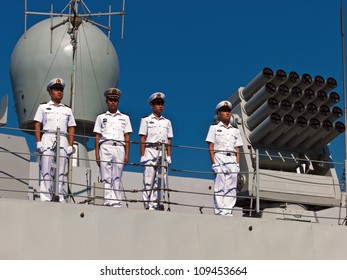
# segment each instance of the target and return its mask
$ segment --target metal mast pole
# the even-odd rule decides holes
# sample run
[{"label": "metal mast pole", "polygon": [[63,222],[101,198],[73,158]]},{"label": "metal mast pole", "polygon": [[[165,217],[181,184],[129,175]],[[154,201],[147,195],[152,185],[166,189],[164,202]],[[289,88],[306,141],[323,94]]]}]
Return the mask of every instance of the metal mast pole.
[{"label": "metal mast pole", "polygon": [[[345,54],[344,47],[345,49],[344,42],[344,15],[343,4],[343,0],[341,0],[340,3],[340,12],[341,32],[341,36],[342,56],[342,66],[343,82],[343,86],[344,106],[344,122],[347,123],[347,111],[346,90],[346,83],[345,62]],[[347,180],[346,181],[347,153],[347,134],[345,131],[345,139],[344,137],[345,145],[345,154],[344,169],[344,173],[343,175],[345,179],[344,181],[345,185],[345,191],[347,190],[346,186]]]},{"label": "metal mast pole", "polygon": [[80,25],[82,22],[82,18],[78,14],[78,1],[74,1],[74,3],[71,3],[71,13],[74,16],[70,16],[69,20],[72,27],[69,29],[68,33],[70,34],[72,49],[72,60],[73,66],[72,64],[71,83],[71,90],[70,105],[73,112],[74,113],[75,106],[76,92],[76,71],[77,65],[76,67],[77,57],[77,45],[78,29]]}]

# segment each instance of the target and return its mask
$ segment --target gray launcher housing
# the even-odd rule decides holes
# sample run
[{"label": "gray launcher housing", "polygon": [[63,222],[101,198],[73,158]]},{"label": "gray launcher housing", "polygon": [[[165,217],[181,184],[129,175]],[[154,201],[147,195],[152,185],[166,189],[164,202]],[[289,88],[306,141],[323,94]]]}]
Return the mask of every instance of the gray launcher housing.
[{"label": "gray launcher housing", "polygon": [[233,122],[241,131],[244,143],[241,156],[241,170],[239,176],[239,195],[238,204],[242,204],[243,200],[249,204],[249,196],[256,196],[256,150],[259,150],[259,190],[260,198],[263,203],[299,203],[309,209],[321,209],[339,205],[341,192],[337,175],[327,145],[335,138],[345,131],[345,125],[339,120],[343,113],[341,108],[336,105],[340,100],[339,94],[332,90],[338,86],[334,78],[325,79],[320,76],[312,77],[305,73],[301,77],[295,72],[286,73],[283,69],[275,71],[266,67],[252,80],[245,87],[241,87],[228,99],[233,105]]}]

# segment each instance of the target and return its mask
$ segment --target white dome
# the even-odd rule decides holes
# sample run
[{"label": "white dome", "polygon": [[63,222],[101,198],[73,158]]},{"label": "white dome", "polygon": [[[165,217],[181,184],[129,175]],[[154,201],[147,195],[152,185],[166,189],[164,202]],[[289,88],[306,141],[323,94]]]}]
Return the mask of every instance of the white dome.
[{"label": "white dome", "polygon": [[[64,79],[66,83],[64,94],[63,103],[69,106],[71,105],[71,81],[73,65],[72,58],[72,48],[67,24],[54,29],[52,39],[52,53],[50,53],[51,28],[51,19],[47,19],[38,23],[27,31],[26,37],[22,36],[12,53],[10,71],[13,94],[19,121],[20,128],[33,128],[33,119],[37,108],[39,104],[50,100],[46,87],[48,82],[53,78],[60,77]],[[119,64],[116,52],[112,44],[101,30],[89,23],[84,22],[80,25],[77,38],[76,87],[75,108],[72,108],[78,125],[76,130],[82,134],[91,135],[96,116],[106,110],[105,100],[103,93],[106,88],[117,87],[119,76]],[[63,22],[63,18],[54,18],[53,25]]]}]

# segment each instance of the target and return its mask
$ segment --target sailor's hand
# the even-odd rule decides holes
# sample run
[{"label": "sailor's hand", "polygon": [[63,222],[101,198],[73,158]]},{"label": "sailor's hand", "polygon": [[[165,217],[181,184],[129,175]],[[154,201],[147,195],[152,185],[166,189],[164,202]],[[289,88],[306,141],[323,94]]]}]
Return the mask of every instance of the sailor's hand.
[{"label": "sailor's hand", "polygon": [[236,168],[237,170],[236,171],[237,173],[240,172],[240,167],[239,163],[236,164]]},{"label": "sailor's hand", "polygon": [[42,154],[44,150],[44,149],[43,145],[41,141],[40,141],[36,143],[37,145],[36,149],[38,153]]},{"label": "sailor's hand", "polygon": [[128,157],[128,155],[125,155],[124,158],[124,164],[127,164],[129,160]]},{"label": "sailor's hand", "polygon": [[74,150],[73,146],[68,146],[66,150],[67,154],[67,156],[69,156],[73,154]]},{"label": "sailor's hand", "polygon": [[100,159],[99,155],[96,155],[96,162],[99,167],[100,167]]},{"label": "sailor's hand", "polygon": [[172,162],[171,157],[171,156],[167,156],[166,159],[166,160],[169,166]]},{"label": "sailor's hand", "polygon": [[213,172],[218,173],[222,172],[221,171],[221,169],[219,164],[212,164],[212,167],[211,167],[213,171]]}]

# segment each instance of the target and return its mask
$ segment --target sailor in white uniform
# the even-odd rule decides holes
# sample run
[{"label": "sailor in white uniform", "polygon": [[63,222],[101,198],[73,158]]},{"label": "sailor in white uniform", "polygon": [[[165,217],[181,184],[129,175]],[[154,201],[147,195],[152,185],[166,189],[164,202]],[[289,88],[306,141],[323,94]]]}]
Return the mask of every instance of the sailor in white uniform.
[{"label": "sailor in white uniform", "polygon": [[209,153],[212,165],[212,169],[215,173],[214,192],[214,209],[216,215],[232,216],[232,210],[236,203],[237,177],[239,171],[240,155],[240,148],[243,144],[239,129],[234,127],[230,124],[232,104],[228,101],[221,101],[215,108],[217,115],[220,121],[216,124],[210,126],[206,140],[209,149]]},{"label": "sailor in white uniform", "polygon": [[[73,146],[75,129],[76,123],[71,109],[60,102],[62,101],[65,84],[64,80],[60,78],[55,78],[48,83],[47,88],[51,99],[48,103],[40,104],[37,110],[34,118],[35,124],[35,137],[37,145],[37,151],[41,154],[40,161],[40,171],[41,175],[40,190],[40,197],[41,201],[57,201],[64,202],[64,178],[67,161],[67,157],[73,153]],[[58,187],[59,199],[53,195],[54,189],[53,190],[54,172],[52,165],[55,160],[56,146],[56,136],[57,128],[60,128],[60,150],[59,173],[59,185]]]},{"label": "sailor in white uniform", "polygon": [[[160,164],[162,155],[161,148],[163,141],[166,145],[166,163],[167,165],[171,164],[171,138],[173,138],[173,132],[170,120],[162,116],[162,113],[164,109],[165,95],[160,92],[155,92],[149,97],[148,102],[152,109],[152,114],[141,119],[139,131],[140,139],[140,153],[141,157],[140,162],[144,165],[143,182],[143,197],[145,209],[153,210],[157,210],[158,206],[157,199],[158,201],[158,165]],[[163,177],[166,178],[166,172]]]},{"label": "sailor in white uniform", "polygon": [[121,96],[121,91],[116,88],[109,88],[104,93],[108,107],[108,111],[97,116],[94,128],[94,132],[96,136],[95,143],[95,152],[97,162],[100,168],[101,179],[104,185],[104,205],[116,207],[121,207],[122,203],[121,188],[120,189],[121,180],[124,164],[128,163],[129,158],[130,140],[130,133],[132,132],[132,128],[129,116],[118,111],[119,100]]}]

